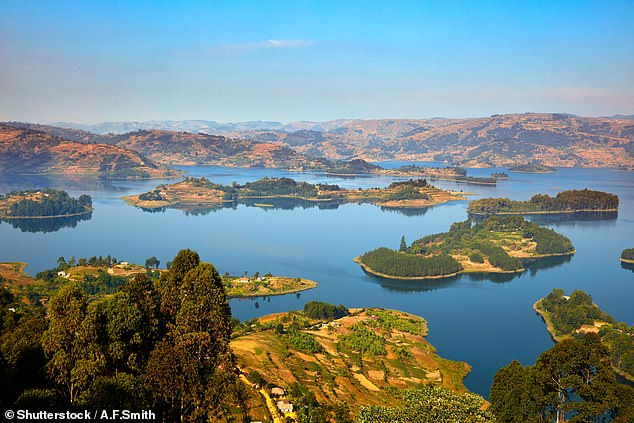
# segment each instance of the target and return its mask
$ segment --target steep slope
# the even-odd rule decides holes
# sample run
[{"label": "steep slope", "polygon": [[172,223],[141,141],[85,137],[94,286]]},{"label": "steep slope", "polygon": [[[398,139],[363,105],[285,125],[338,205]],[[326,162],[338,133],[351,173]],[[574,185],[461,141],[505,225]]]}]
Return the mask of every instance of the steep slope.
[{"label": "steep slope", "polygon": [[158,166],[138,153],[121,147],[105,144],[92,144],[68,140],[42,132],[29,129],[20,129],[0,123],[0,173],[24,174],[31,173],[96,174],[117,177],[161,177],[173,174],[173,172]]}]

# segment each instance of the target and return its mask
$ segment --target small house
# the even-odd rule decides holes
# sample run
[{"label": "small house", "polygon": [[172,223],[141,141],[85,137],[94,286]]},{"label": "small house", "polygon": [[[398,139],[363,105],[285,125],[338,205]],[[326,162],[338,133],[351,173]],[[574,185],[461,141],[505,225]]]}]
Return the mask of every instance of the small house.
[{"label": "small house", "polygon": [[293,412],[293,404],[288,401],[284,400],[277,402],[277,406],[281,413],[289,413]]},{"label": "small house", "polygon": [[285,395],[285,391],[283,388],[279,387],[275,387],[271,389],[271,395],[276,396],[283,396]]},{"label": "small house", "polygon": [[240,277],[238,280],[238,282],[242,283],[246,283],[250,282],[250,279],[247,277]]},{"label": "small house", "polygon": [[68,278],[70,277],[70,274],[64,271],[59,271],[58,270],[57,275],[61,277]]}]

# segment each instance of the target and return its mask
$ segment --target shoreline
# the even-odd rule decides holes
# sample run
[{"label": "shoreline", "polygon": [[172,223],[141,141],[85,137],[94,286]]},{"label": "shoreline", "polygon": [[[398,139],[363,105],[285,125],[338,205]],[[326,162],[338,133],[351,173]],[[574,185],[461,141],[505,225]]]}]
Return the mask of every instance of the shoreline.
[{"label": "shoreline", "polygon": [[[463,270],[449,274],[433,276],[398,276],[382,273],[374,270],[360,260],[361,256],[357,256],[352,260],[361,266],[366,272],[379,277],[395,280],[428,280],[448,278],[462,274],[473,274],[477,273],[484,274],[504,274],[523,273],[526,269],[524,266],[520,269],[507,271],[495,268],[484,270],[478,270],[474,269],[470,270]],[[530,257],[516,257],[522,260],[535,260],[552,257],[557,257],[573,255],[577,252],[573,249],[571,252],[563,253],[544,254]]]},{"label": "shoreline", "polygon": [[[304,291],[316,288],[318,285],[318,283],[309,279],[300,278],[300,283],[307,285],[303,286],[299,286],[278,291],[269,293],[238,294],[230,294],[228,288],[223,284],[226,294],[227,299],[243,299],[263,297],[267,297],[283,295],[295,293]],[[295,278],[277,277],[274,276],[273,278],[282,279],[293,279]]]},{"label": "shoreline", "polygon": [[90,208],[85,211],[77,213],[67,214],[61,215],[39,216],[14,216],[0,215],[0,219],[41,219],[56,218],[60,218],[78,216],[93,212],[95,208]]},{"label": "shoreline", "polygon": [[618,212],[618,208],[614,209],[608,209],[594,210],[590,209],[574,210],[543,211],[537,211],[515,212],[504,212],[488,213],[467,211],[467,213],[472,215],[479,216],[505,215],[529,215],[552,214],[565,214],[584,213],[597,212],[595,213],[612,212]]},{"label": "shoreline", "polygon": [[634,260],[627,259],[621,258],[618,259],[623,263],[632,264],[634,264]]},{"label": "shoreline", "polygon": [[572,337],[569,335],[556,335],[552,321],[550,312],[547,311],[542,308],[541,305],[543,298],[533,304],[533,308],[535,312],[539,315],[546,326],[549,334],[551,338],[554,342],[559,342]]}]

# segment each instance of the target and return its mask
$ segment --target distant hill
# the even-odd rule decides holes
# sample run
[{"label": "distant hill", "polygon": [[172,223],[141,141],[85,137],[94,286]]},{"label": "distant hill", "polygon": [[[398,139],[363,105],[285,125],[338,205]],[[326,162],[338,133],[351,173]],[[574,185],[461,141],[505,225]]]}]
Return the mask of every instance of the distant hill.
[{"label": "distant hill", "polygon": [[[256,121],[224,124],[213,121],[194,120],[182,121],[115,122],[93,125],[59,124],[97,134],[114,133],[123,136],[112,141],[141,152],[156,160],[175,163],[197,163],[201,157],[213,158],[214,163],[221,164],[278,167],[293,167],[307,158],[293,154],[300,153],[312,158],[323,158],[331,160],[348,160],[360,158],[370,161],[396,160],[413,161],[437,161],[469,167],[506,167],[535,162],[554,167],[634,167],[634,122],[630,116],[598,117],[581,117],[564,113],[526,113],[463,119],[440,118],[422,119],[380,119],[370,120],[344,119],[321,122],[300,121],[286,124]],[[145,146],[153,135],[166,136],[162,131],[192,132],[196,134],[182,134],[182,143],[174,135],[171,140],[181,146],[172,159],[159,159],[160,147]],[[242,145],[244,149],[234,152],[229,158],[223,146],[219,152],[199,148],[205,144]],[[202,144],[189,149],[198,155],[191,156],[183,149],[186,138],[196,143],[196,135]],[[251,147],[246,147],[249,141],[261,142],[252,158]],[[145,135],[127,135],[121,133],[143,129]],[[283,160],[290,160],[290,166],[277,166]],[[126,137],[135,138],[134,145],[127,144]],[[107,135],[105,142],[111,141],[113,135]],[[253,157],[257,158],[254,164],[248,164]],[[91,138],[80,133],[73,136]],[[216,139],[204,137],[217,134]]]},{"label": "distant hill", "polygon": [[43,132],[30,129],[20,129],[4,124],[0,124],[0,173],[23,174],[36,173],[85,174],[95,174],[116,177],[161,177],[174,173],[167,169],[159,166],[136,152],[117,146],[106,144],[94,144],[69,140]]}]

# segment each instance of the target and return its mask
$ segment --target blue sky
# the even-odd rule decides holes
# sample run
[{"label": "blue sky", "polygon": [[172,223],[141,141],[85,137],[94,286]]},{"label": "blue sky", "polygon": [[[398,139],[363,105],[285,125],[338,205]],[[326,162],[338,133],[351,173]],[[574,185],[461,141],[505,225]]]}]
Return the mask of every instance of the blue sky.
[{"label": "blue sky", "polygon": [[385,1],[23,1],[0,0],[0,120],[21,120],[37,122],[70,121],[88,123],[117,120],[204,119],[221,121],[266,120],[287,121],[347,118],[383,118],[470,117],[519,112],[566,112],[584,115],[632,114],[634,105],[634,1]]}]

